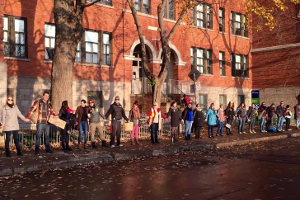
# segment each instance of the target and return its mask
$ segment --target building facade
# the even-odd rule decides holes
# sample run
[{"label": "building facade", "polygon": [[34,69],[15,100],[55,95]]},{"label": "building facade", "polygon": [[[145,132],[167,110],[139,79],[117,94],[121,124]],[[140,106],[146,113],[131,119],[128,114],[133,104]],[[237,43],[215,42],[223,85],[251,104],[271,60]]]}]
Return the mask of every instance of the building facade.
[{"label": "building facade", "polygon": [[[189,26],[187,22],[182,23],[171,40],[170,45],[172,52],[169,73],[162,92],[167,99],[174,99],[176,95],[186,94],[192,97],[194,93],[193,83],[188,76],[192,66],[202,73],[196,84],[196,99],[205,110],[213,101],[217,106],[233,101],[237,104],[245,101],[247,106],[251,103],[252,76],[251,35],[248,31],[245,23],[245,15],[244,2],[240,1],[223,3],[223,1],[208,0],[204,3],[200,3],[188,14],[193,25]],[[144,97],[150,92],[150,87],[141,67],[139,39],[131,12],[127,2],[123,0],[104,0],[86,8],[83,19],[83,25],[85,29],[81,42],[78,44],[74,70],[73,95],[73,107],[79,104],[81,99],[94,98],[101,107],[106,111],[116,95],[120,96],[125,109],[129,111],[134,99],[141,99],[139,103],[147,102]],[[21,1],[6,0],[0,2],[0,41],[0,79],[1,105],[5,102],[6,94],[13,94],[22,112],[26,114],[34,100],[42,95],[43,91],[50,89],[51,70],[55,41],[55,27],[53,11],[54,0],[41,0]],[[158,31],[157,12],[156,8],[160,1],[135,0],[135,5],[145,38],[148,62],[151,70],[155,73],[159,73],[161,60],[161,45]],[[178,16],[179,7],[172,1],[167,1],[165,13],[165,25],[168,33],[174,25]],[[149,102],[144,106],[151,106]]]}]

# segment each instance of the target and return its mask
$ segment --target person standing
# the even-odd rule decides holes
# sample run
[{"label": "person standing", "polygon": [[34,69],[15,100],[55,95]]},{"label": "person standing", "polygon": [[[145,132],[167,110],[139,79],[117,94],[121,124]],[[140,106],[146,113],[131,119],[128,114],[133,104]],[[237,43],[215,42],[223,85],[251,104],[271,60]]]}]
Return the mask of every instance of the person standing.
[{"label": "person standing", "polygon": [[63,101],[62,104],[61,108],[59,112],[59,118],[64,121],[66,122],[66,124],[64,129],[60,129],[60,133],[62,137],[62,141],[61,144],[64,152],[65,151],[72,151],[72,150],[69,146],[70,133],[72,129],[72,124],[76,124],[76,120],[75,115],[74,116],[71,112],[73,111],[69,108],[68,103],[68,101]]},{"label": "person standing", "polygon": [[[266,115],[268,119],[267,120],[266,126],[267,130],[268,130],[268,129],[272,124],[272,119],[276,111],[275,109],[275,105],[273,102],[267,109],[267,115]],[[282,131],[284,131],[283,129]]]},{"label": "person standing", "polygon": [[218,125],[218,129],[216,135],[216,136],[221,135],[219,136],[223,136],[223,125],[225,121],[224,105],[222,104],[221,103],[219,110],[218,108],[218,112],[217,112],[219,116]]},{"label": "person standing", "polygon": [[132,145],[134,145],[134,139],[135,137],[136,144],[139,145],[141,145],[140,144],[138,140],[139,127],[140,121],[140,113],[138,105],[138,101],[135,101],[132,108],[129,113],[129,118],[132,123],[133,121],[133,129],[130,134],[131,144]]},{"label": "person standing", "polygon": [[52,109],[52,108],[51,104],[49,100],[50,95],[49,92],[45,91],[42,98],[35,101],[26,117],[27,119],[31,119],[30,118],[34,112],[37,112],[37,131],[35,145],[35,155],[39,155],[40,138],[44,132],[45,138],[45,149],[46,153],[53,153],[53,152],[50,148],[49,140],[50,128],[50,124],[48,124],[48,120],[50,117],[50,115],[56,115]]},{"label": "person standing", "polygon": [[185,138],[186,140],[190,140],[192,139],[191,136],[191,131],[193,120],[193,112],[191,103],[188,103],[187,106],[183,112],[182,120],[183,119],[185,123]]},{"label": "person standing", "polygon": [[103,130],[103,126],[101,123],[101,117],[105,122],[105,117],[101,114],[100,110],[96,105],[95,107],[95,103],[93,99],[90,99],[89,102],[89,106],[88,108],[90,116],[89,123],[90,121],[91,136],[92,146],[93,148],[97,148],[96,144],[95,135],[96,130],[98,130],[99,135],[102,142],[102,147],[107,147],[107,146],[104,133]]},{"label": "person standing", "polygon": [[153,105],[153,106],[149,111],[147,115],[147,116],[149,119],[149,124],[151,131],[151,142],[154,143],[159,143],[158,138],[158,130],[160,130],[161,124],[161,118],[166,119],[165,115],[162,113],[160,108],[158,108],[158,104],[155,102]]},{"label": "person standing", "polygon": [[2,120],[0,120],[1,123],[0,128],[2,128],[5,133],[5,152],[7,157],[11,157],[9,145],[12,133],[13,135],[14,142],[17,150],[17,155],[19,156],[23,156],[23,155],[20,148],[19,141],[19,135],[18,137],[19,128],[18,117],[22,119],[23,121],[28,122],[31,120],[25,118],[21,113],[17,106],[14,102],[13,97],[12,95],[8,95],[5,106],[4,106],[1,114],[2,118]]},{"label": "person standing", "polygon": [[239,124],[238,131],[239,134],[246,134],[246,132],[244,130],[245,123],[247,118],[247,111],[245,107],[245,103],[244,105],[243,101],[237,109],[237,112],[236,113],[239,120]]},{"label": "person standing", "polygon": [[118,95],[117,97],[116,95],[115,100],[113,104],[112,103],[109,109],[105,115],[105,119],[107,119],[111,114],[112,118],[112,122],[111,120],[112,126],[112,130],[110,142],[110,146],[111,148],[115,147],[114,143],[115,141],[115,137],[117,137],[117,146],[121,147],[124,145],[120,143],[121,133],[121,121],[123,117],[128,123],[129,119],[126,117],[125,112],[122,106],[119,102],[120,99]]},{"label": "person standing", "polygon": [[295,112],[294,117],[294,118],[296,121],[296,128],[299,129],[300,121],[300,104],[299,103],[295,105],[294,108],[294,114]]},{"label": "person standing", "polygon": [[259,108],[258,113],[258,119],[261,119],[260,130],[261,133],[267,132],[264,128],[266,121],[267,113],[266,111],[267,109],[264,102],[263,101]]},{"label": "person standing", "polygon": [[285,111],[284,102],[282,101],[280,101],[280,106],[279,104],[276,108],[277,120],[277,129],[279,132],[283,131],[283,127],[284,115]]},{"label": "person standing", "polygon": [[214,127],[216,124],[217,118],[219,118],[219,116],[215,110],[214,107],[214,103],[211,103],[211,104],[208,111],[207,110],[206,116],[208,127],[208,136],[209,138],[214,137]]},{"label": "person standing", "polygon": [[181,114],[180,110],[177,108],[177,104],[174,100],[171,104],[171,106],[166,116],[166,118],[172,117],[171,118],[171,139],[172,143],[178,141],[178,128],[181,121],[181,117],[180,112]]},{"label": "person standing", "polygon": [[250,134],[252,133],[256,133],[254,129],[255,124],[255,120],[256,114],[257,113],[255,109],[255,105],[253,102],[251,106],[249,106],[249,110],[247,112],[247,116],[249,120],[249,128]]},{"label": "person standing", "polygon": [[198,105],[197,103],[196,108],[194,111],[194,123],[193,123],[195,127],[195,139],[197,139],[202,138],[201,134],[201,130],[204,125],[205,121],[205,116],[201,109],[201,107],[199,103]]},{"label": "person standing", "polygon": [[226,109],[225,110],[226,125],[225,126],[227,135],[233,134],[232,131],[232,125],[235,115],[234,107],[234,103],[230,101],[228,104]]},{"label": "person standing", "polygon": [[290,121],[292,114],[291,109],[290,111],[290,107],[288,104],[285,109],[285,113],[284,113],[286,121],[286,129],[289,131],[293,130],[290,128]]},{"label": "person standing", "polygon": [[78,149],[80,149],[80,145],[82,137],[82,133],[84,132],[84,149],[86,149],[87,140],[88,136],[88,107],[86,105],[86,100],[82,99],[81,102],[80,106],[77,107],[75,114],[77,123],[79,127],[78,147]]}]

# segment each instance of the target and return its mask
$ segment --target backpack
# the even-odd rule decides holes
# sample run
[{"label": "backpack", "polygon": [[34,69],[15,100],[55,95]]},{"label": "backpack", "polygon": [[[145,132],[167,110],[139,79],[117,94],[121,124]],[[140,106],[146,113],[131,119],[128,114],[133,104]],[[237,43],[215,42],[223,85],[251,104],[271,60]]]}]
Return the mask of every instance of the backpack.
[{"label": "backpack", "polygon": [[276,132],[276,127],[272,126],[268,128],[267,131],[270,132],[276,133],[277,131]]}]

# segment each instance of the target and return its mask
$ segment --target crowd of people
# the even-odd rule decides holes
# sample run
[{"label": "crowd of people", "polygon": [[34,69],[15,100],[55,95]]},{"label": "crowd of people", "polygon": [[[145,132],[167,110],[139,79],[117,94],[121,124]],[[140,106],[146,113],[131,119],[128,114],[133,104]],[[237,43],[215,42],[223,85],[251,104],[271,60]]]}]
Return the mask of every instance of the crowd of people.
[{"label": "crowd of people", "polygon": [[[40,140],[43,133],[45,137],[45,149],[46,153],[53,153],[50,147],[49,138],[51,124],[49,122],[49,117],[59,118],[65,122],[64,128],[60,128],[61,140],[61,144],[63,151],[72,151],[69,144],[70,139],[70,135],[77,127],[79,134],[77,148],[87,148],[88,135],[90,132],[92,148],[97,148],[95,134],[97,131],[99,134],[99,138],[103,147],[115,147],[115,138],[117,146],[122,147],[121,136],[122,120],[132,123],[132,128],[130,135],[131,145],[140,145],[138,136],[141,123],[141,115],[137,101],[135,101],[127,117],[121,104],[119,96],[116,96],[113,104],[111,104],[105,115],[101,115],[100,108],[96,106],[94,100],[90,99],[87,106],[86,100],[82,99],[75,112],[70,108],[67,101],[63,101],[58,114],[53,111],[49,98],[49,92],[44,92],[42,98],[35,101],[32,106],[26,117],[23,116],[14,102],[13,96],[9,95],[5,105],[0,116],[0,126],[6,134],[5,145],[6,156],[10,157],[9,143],[12,133],[17,152],[18,157],[23,155],[20,149],[18,135],[19,128],[18,117],[27,122],[31,121],[36,124],[37,129],[35,147],[35,154],[38,155],[40,150]],[[172,102],[168,111],[165,115],[155,102],[147,114],[148,121],[147,122],[150,130],[151,140],[152,144],[159,143],[158,136],[158,132],[162,127],[162,120],[166,120],[170,117],[171,138],[171,142],[177,142],[179,137],[179,128],[184,122],[185,128],[184,132],[185,140],[192,140],[192,129],[196,139],[202,138],[203,128],[207,125],[209,139],[215,136],[223,136],[223,129],[225,129],[227,135],[233,134],[233,125],[234,121],[238,121],[238,134],[247,134],[244,127],[247,121],[249,125],[249,133],[256,133],[254,129],[256,120],[260,120],[260,132],[264,133],[268,131],[274,132],[279,131],[284,131],[283,126],[284,120],[286,123],[286,130],[290,131],[290,120],[293,115],[289,105],[285,106],[283,101],[276,107],[274,103],[267,107],[263,101],[259,107],[253,104],[247,109],[244,102],[235,109],[234,103],[230,101],[225,109],[223,104],[216,110],[214,103],[211,103],[206,113],[201,108],[200,104],[193,105],[187,96],[183,96],[182,100],[184,105],[183,112],[177,104],[177,102]],[[106,121],[111,115],[110,141],[109,146],[106,142],[102,122]],[[294,105],[294,117],[296,120],[296,126],[299,130],[300,120],[300,104]],[[277,127],[273,126],[272,119],[277,116]],[[217,128],[216,134],[213,133],[216,126]],[[82,144],[82,136],[84,136],[83,146]]]}]

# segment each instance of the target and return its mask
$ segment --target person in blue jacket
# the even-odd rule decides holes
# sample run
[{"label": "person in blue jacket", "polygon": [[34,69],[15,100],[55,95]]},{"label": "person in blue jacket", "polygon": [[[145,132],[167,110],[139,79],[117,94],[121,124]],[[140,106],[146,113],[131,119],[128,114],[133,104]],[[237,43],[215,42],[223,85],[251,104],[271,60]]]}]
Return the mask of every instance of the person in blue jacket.
[{"label": "person in blue jacket", "polygon": [[213,132],[214,127],[217,123],[215,122],[217,122],[217,118],[219,118],[218,114],[217,113],[214,108],[214,103],[211,103],[211,104],[208,111],[207,110],[206,118],[208,126],[208,136],[209,138],[214,137]]}]

